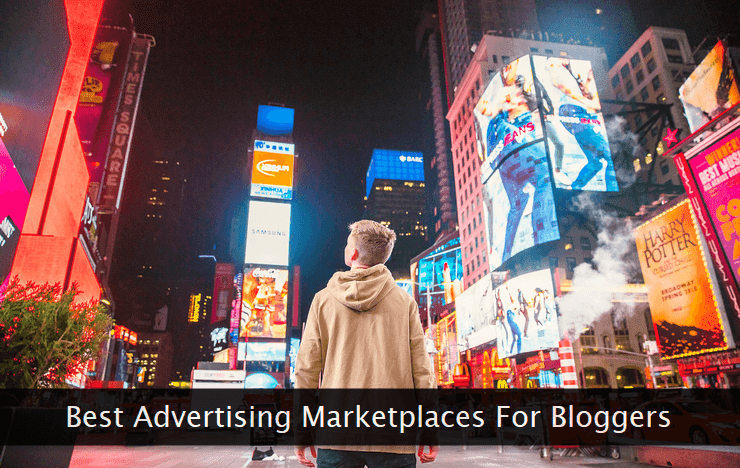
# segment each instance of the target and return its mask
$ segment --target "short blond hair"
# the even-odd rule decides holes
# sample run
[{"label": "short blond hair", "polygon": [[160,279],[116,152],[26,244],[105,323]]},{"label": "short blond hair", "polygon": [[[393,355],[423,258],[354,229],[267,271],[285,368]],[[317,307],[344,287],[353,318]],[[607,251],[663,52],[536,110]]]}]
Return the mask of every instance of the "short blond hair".
[{"label": "short blond hair", "polygon": [[355,240],[355,247],[359,254],[358,261],[363,265],[372,266],[385,263],[389,258],[395,245],[396,235],[393,230],[377,222],[370,220],[361,220],[349,225],[350,235]]}]

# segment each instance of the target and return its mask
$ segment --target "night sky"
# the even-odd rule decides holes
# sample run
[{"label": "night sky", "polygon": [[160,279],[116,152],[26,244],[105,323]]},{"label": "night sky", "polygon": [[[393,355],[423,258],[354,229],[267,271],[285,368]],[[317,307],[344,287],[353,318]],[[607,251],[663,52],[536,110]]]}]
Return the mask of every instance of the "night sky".
[{"label": "night sky", "polygon": [[194,240],[197,253],[211,253],[214,244],[227,245],[233,205],[244,201],[231,199],[243,186],[240,176],[256,120],[258,104],[279,103],[295,109],[296,174],[292,237],[293,259],[302,268],[302,310],[306,310],[314,293],[324,286],[332,273],[343,268],[343,250],[348,224],[362,217],[365,174],[373,148],[421,150],[424,132],[421,123],[420,83],[427,87],[426,67],[415,51],[415,30],[421,6],[419,0],[359,2],[345,0],[323,1],[290,1],[158,2],[134,1],[129,8],[137,32],[153,35],[157,42],[150,54],[140,109],[171,153],[185,155],[193,176],[188,181],[192,205],[189,213],[198,226]]}]

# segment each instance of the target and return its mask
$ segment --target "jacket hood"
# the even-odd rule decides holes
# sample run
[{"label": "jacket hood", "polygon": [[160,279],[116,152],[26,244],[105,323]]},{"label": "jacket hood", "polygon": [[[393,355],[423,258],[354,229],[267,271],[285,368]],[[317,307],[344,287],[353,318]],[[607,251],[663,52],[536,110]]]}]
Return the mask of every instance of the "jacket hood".
[{"label": "jacket hood", "polygon": [[327,287],[330,294],[341,303],[347,307],[360,312],[371,309],[397,286],[389,270],[382,263],[369,268],[344,272],[336,272],[329,281]]}]

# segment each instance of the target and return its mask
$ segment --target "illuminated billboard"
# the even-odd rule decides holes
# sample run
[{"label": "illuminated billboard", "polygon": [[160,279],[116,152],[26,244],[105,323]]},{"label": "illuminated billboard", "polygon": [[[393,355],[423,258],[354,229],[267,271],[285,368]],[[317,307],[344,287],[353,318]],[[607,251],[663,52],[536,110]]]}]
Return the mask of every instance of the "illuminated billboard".
[{"label": "illuminated billboard", "polygon": [[289,349],[290,366],[289,379],[292,385],[295,385],[296,380],[295,375],[295,368],[297,356],[300,346],[300,338],[290,338],[290,351]]},{"label": "illuminated billboard", "polygon": [[553,292],[555,290],[551,273],[549,268],[522,275],[509,280],[493,291],[496,320],[498,356],[505,358],[527,352],[558,347],[559,330]]},{"label": "illuminated billboard", "polygon": [[548,163],[529,57],[525,56],[506,65],[502,71],[494,76],[483,93],[474,110],[478,151],[481,162],[481,179],[490,270],[494,270],[515,254],[539,244],[559,239],[559,232]]},{"label": "illuminated billboard", "polygon": [[456,338],[456,314],[453,312],[437,322],[436,327],[435,347],[439,350],[435,356],[435,360],[438,384],[448,385],[454,382],[453,376],[455,367],[459,362],[459,355]]},{"label": "illuminated billboard", "polygon": [[250,264],[273,265],[288,266],[290,221],[291,206],[287,204],[251,200],[249,204],[246,245],[245,263]]},{"label": "illuminated billboard", "polygon": [[694,132],[727,109],[740,101],[740,93],[735,73],[728,48],[721,40],[716,45],[695,69],[679,89],[679,97],[683,105],[685,115],[689,124],[690,131]]},{"label": "illuminated billboard", "polygon": [[424,165],[423,154],[418,152],[378,149],[374,149],[368,170],[366,176],[366,196],[369,196],[371,190],[375,179],[381,179],[411,181],[424,181]]},{"label": "illuminated billboard", "polygon": [[231,296],[233,288],[233,281],[235,270],[234,264],[221,263],[217,263],[215,269],[213,300],[210,323],[213,324],[222,320],[226,320],[230,317],[231,307]]},{"label": "illuminated billboard", "polygon": [[478,346],[496,339],[496,319],[493,296],[493,287],[490,276],[486,275],[467,289],[456,298],[457,327],[457,345],[460,352]]},{"label": "illuminated billboard", "polygon": [[0,284],[1,286],[10,272],[14,256],[25,218],[30,196],[1,138],[0,139]]},{"label": "illuminated billboard", "polygon": [[256,127],[258,131],[266,135],[285,136],[292,134],[294,122],[294,109],[267,105],[259,105],[258,110],[257,126]]},{"label": "illuminated billboard", "polygon": [[417,300],[422,316],[426,314],[428,299],[431,303],[432,309],[438,311],[442,307],[455,301],[456,296],[462,292],[463,271],[462,256],[459,237],[455,237],[433,250],[418,261],[416,280],[418,284],[418,295]]},{"label": "illuminated billboard", "polygon": [[740,127],[719,140],[688,160],[688,167],[696,183],[697,189],[707,208],[710,220],[716,231],[719,242],[727,258],[736,282],[740,284],[740,253]]},{"label": "illuminated billboard", "polygon": [[129,49],[134,33],[126,28],[102,24],[98,29],[87,67],[74,117],[80,140],[90,176],[90,182],[97,187],[101,182],[116,108],[121,87],[121,83],[129,54]]},{"label": "illuminated billboard", "polygon": [[728,349],[728,344],[722,322],[723,308],[710,278],[706,252],[703,241],[698,232],[690,203],[686,200],[637,228],[635,234],[638,255],[645,283],[648,287],[648,300],[657,338],[658,346],[663,360]]},{"label": "illuminated billboard", "polygon": [[240,331],[239,336],[250,338],[260,337],[269,338],[284,338],[286,334],[288,283],[288,270],[280,269],[249,268],[244,271],[242,295],[242,309]]},{"label": "illuminated billboard", "polygon": [[532,59],[535,76],[541,86],[537,87],[538,99],[552,167],[555,187],[562,189],[604,191],[618,191],[616,175],[607,137],[605,125],[591,63],[585,60],[576,60],[567,58],[534,56]]},{"label": "illuminated billboard", "polygon": [[250,192],[251,196],[288,200],[292,199],[293,176],[294,170],[294,144],[255,140],[254,145],[251,184]]},{"label": "illuminated billboard", "polygon": [[196,294],[191,294],[190,299],[190,303],[188,313],[188,322],[195,323],[200,322],[203,318],[205,311],[203,308],[204,299],[202,293]]},{"label": "illuminated billboard", "polygon": [[285,361],[286,355],[286,343],[282,342],[241,342],[238,346],[238,359],[244,361]]}]

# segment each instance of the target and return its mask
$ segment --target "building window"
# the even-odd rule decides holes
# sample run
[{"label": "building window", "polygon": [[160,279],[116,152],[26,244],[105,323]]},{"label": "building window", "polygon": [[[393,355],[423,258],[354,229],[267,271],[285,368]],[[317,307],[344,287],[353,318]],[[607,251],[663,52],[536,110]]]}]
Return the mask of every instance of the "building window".
[{"label": "building window", "polygon": [[656,99],[656,103],[660,104],[661,103],[665,102],[666,98],[665,98],[664,94],[660,94]]},{"label": "building window", "polygon": [[559,258],[557,257],[549,257],[549,265],[550,269],[553,269],[558,268],[559,264]]},{"label": "building window", "polygon": [[538,48],[532,47],[530,47],[530,52],[534,52],[536,53],[538,52]]},{"label": "building window", "polygon": [[638,84],[641,84],[644,80],[644,74],[641,69],[636,72],[636,80]]},{"label": "building window", "polygon": [[678,40],[671,38],[664,38],[666,37],[662,38],[662,42],[665,49],[670,50],[675,50],[680,51],[680,45],[678,41]]},{"label": "building window", "polygon": [[573,272],[576,266],[576,259],[572,257],[567,257],[566,259],[567,267],[568,271]]},{"label": "building window", "polygon": [[632,351],[629,334],[627,327],[626,319],[618,316],[612,311],[612,321],[614,330],[615,340],[615,349],[623,351]]},{"label": "building window", "polygon": [[492,55],[492,59],[493,63],[497,64],[498,62],[498,60],[497,55]]},{"label": "building window", "polygon": [[510,60],[510,57],[508,56],[502,56],[502,63],[505,65],[509,64]]},{"label": "building window", "polygon": [[583,374],[586,381],[584,387],[587,388],[609,388],[609,384],[608,375],[605,369],[598,367],[588,367],[583,369]]},{"label": "building window", "polygon": [[655,76],[651,82],[654,90],[656,92],[660,89],[661,85],[659,76]]},{"label": "building window", "polygon": [[649,41],[648,41],[642,46],[641,50],[643,58],[645,58],[652,50],[651,45]]},{"label": "building window", "polygon": [[598,352],[598,346],[596,337],[594,331],[592,327],[585,327],[582,331],[579,339],[581,351],[582,354],[593,354]]},{"label": "building window", "polygon": [[625,87],[627,94],[631,94],[633,92],[634,88],[632,83],[629,79],[628,81],[626,81]]},{"label": "building window", "polygon": [[636,69],[640,64],[640,57],[638,53],[635,53],[631,59],[630,58],[630,63],[633,69]]},{"label": "building window", "polygon": [[624,96],[622,92],[620,91],[619,90],[616,94],[617,101],[618,100],[624,100]]},{"label": "building window", "polygon": [[649,93],[646,87],[643,87],[641,91],[640,92],[641,99],[645,102],[647,102],[649,98]]},{"label": "building window", "polygon": [[619,76],[620,75],[614,75],[612,78],[612,85],[614,89],[618,88],[620,83]]},{"label": "building window", "polygon": [[652,59],[650,59],[647,64],[648,73],[652,73],[656,68],[656,64],[654,60]]},{"label": "building window", "polygon": [[667,56],[668,62],[676,64],[684,64],[683,59],[681,55],[667,54]]},{"label": "building window", "polygon": [[617,384],[618,388],[625,388],[644,387],[644,381],[643,376],[640,370],[635,368],[627,367],[622,367],[617,370],[616,374]]},{"label": "building window", "polygon": [[633,160],[633,164],[635,172],[639,172],[641,169],[641,163],[639,158],[637,158]]},{"label": "building window", "polygon": [[580,241],[581,249],[584,250],[591,250],[591,245],[590,238],[586,236],[582,236],[580,237]]},{"label": "building window", "polygon": [[629,72],[629,67],[626,65],[622,67],[622,68],[620,71],[621,75],[623,78],[627,78],[629,76],[630,70]]},{"label": "building window", "polygon": [[643,122],[642,116],[641,114],[637,114],[634,119],[636,128],[639,129],[641,126]]},{"label": "building window", "polygon": [[564,236],[563,239],[564,246],[564,250],[572,250],[573,248],[573,240],[571,236]]},{"label": "building window", "polygon": [[554,53],[553,50],[549,49],[545,49],[545,53],[551,55],[555,54]]},{"label": "building window", "polygon": [[669,164],[664,160],[662,160],[660,164],[660,167],[662,175],[667,175],[669,172]]}]

